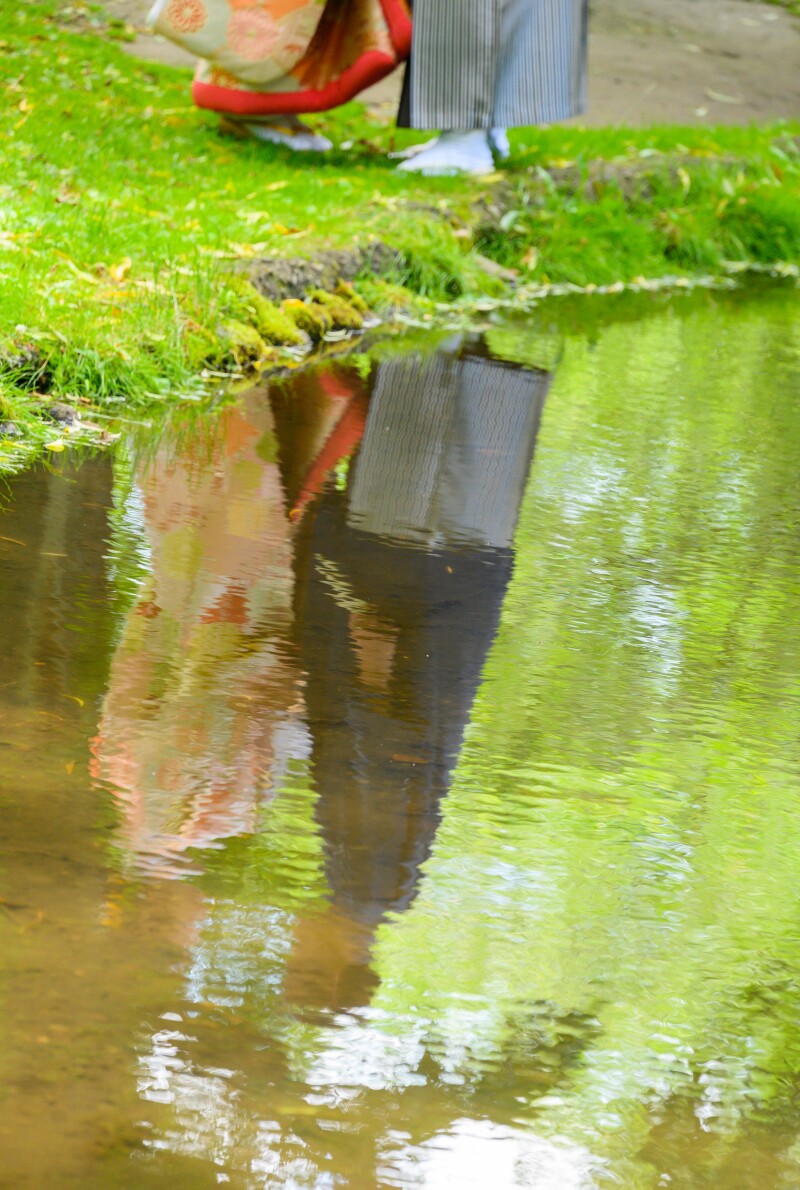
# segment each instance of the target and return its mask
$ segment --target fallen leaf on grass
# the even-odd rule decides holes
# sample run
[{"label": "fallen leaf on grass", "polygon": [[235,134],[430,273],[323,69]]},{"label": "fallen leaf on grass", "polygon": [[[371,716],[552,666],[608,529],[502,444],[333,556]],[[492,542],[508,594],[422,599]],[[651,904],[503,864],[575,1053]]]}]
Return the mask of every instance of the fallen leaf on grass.
[{"label": "fallen leaf on grass", "polygon": [[55,194],[54,201],[60,205],[78,205],[81,200],[80,194],[68,188],[64,187]]},{"label": "fallen leaf on grass", "polygon": [[271,230],[282,236],[290,236],[294,237],[307,235],[311,228],[303,229],[295,227],[288,227],[281,223],[273,223]]},{"label": "fallen leaf on grass", "polygon": [[109,274],[114,282],[120,283],[125,280],[132,266],[132,261],[130,257],[125,257],[117,264],[109,268]]},{"label": "fallen leaf on grass", "polygon": [[704,94],[710,99],[714,101],[730,104],[739,105],[745,102],[743,99],[726,95],[706,87]]},{"label": "fallen leaf on grass", "polygon": [[56,452],[60,452],[65,450],[65,444],[62,439],[58,439],[45,444],[46,449]]}]

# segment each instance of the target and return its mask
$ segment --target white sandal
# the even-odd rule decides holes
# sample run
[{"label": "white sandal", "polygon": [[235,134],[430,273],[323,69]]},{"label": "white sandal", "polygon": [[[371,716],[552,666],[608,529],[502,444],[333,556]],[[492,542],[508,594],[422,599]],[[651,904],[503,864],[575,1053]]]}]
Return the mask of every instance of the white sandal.
[{"label": "white sandal", "polygon": [[242,139],[250,139],[262,142],[281,145],[297,152],[325,152],[333,148],[333,143],[325,137],[316,133],[296,116],[283,114],[269,117],[236,117],[228,115],[222,116],[220,122],[220,132],[224,135],[230,135]]}]

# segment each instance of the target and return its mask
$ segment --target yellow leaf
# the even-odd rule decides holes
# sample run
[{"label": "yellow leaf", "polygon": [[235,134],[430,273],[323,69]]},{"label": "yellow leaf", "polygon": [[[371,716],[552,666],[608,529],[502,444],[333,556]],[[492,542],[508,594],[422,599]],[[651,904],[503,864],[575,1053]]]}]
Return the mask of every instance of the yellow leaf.
[{"label": "yellow leaf", "polygon": [[120,283],[125,280],[132,266],[132,261],[130,257],[125,257],[117,264],[110,267],[109,273],[113,281]]},{"label": "yellow leaf", "polygon": [[691,178],[687,170],[680,166],[677,171],[678,176],[681,182],[684,194],[688,194],[691,186]]},{"label": "yellow leaf", "polygon": [[65,442],[61,439],[57,439],[46,444],[46,449],[56,452],[60,452],[65,450]]},{"label": "yellow leaf", "polygon": [[741,98],[732,96],[712,90],[711,88],[706,88],[705,93],[708,98],[716,102],[738,105],[744,104],[745,100]]},{"label": "yellow leaf", "polygon": [[75,765],[75,761],[70,761],[65,764],[65,768],[68,775],[72,775]]}]

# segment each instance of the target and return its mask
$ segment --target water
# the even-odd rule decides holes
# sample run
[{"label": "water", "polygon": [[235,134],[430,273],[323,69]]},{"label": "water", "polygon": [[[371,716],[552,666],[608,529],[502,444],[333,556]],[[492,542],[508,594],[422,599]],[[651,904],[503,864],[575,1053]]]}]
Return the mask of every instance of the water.
[{"label": "water", "polygon": [[184,421],[156,441],[133,441],[121,456],[41,468],[14,480],[0,519],[0,1097],[0,1187],[26,1188],[491,1187],[757,1190],[800,1187],[800,615],[800,333],[794,294],[763,294],[757,301],[711,298],[633,309],[620,318],[503,327],[365,361],[335,363],[255,391],[208,423]]}]

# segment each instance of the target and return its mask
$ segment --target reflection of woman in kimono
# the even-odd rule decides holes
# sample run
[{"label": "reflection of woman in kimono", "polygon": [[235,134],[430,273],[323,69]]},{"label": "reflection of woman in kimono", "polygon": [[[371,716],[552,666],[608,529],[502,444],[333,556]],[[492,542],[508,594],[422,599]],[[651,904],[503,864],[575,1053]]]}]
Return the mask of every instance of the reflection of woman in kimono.
[{"label": "reflection of woman in kimono", "polygon": [[[123,810],[123,842],[137,863],[165,875],[186,871],[183,852],[255,830],[259,805],[274,787],[288,761],[308,754],[300,677],[289,642],[293,612],[292,527],[276,462],[272,415],[263,394],[256,393],[223,414],[211,432],[159,449],[154,459],[140,468],[137,478],[152,575],[129,615],[113,662],[95,752],[95,774],[110,785]],[[351,393],[329,386],[321,392],[305,447],[314,456],[350,407]]]},{"label": "reflection of woman in kimono", "polygon": [[[178,1013],[192,1003],[191,1029],[172,1044],[161,1019],[141,1059],[139,1088],[144,1098],[170,1104],[174,1117],[160,1135],[166,1149],[217,1162],[224,1169],[263,1169],[284,1182],[296,1173],[303,1185],[350,1183],[353,1168],[371,1185],[401,1135],[412,1145],[447,1132],[462,1104],[442,1080],[419,1083],[420,1033],[396,1036],[355,1007],[372,1003],[376,977],[368,962],[377,923],[411,905],[429,851],[512,569],[512,539],[549,376],[508,367],[485,357],[477,341],[427,357],[408,357],[379,364],[366,420],[355,372],[303,373],[271,392],[282,479],[296,531],[291,649],[304,673],[303,699],[329,903],[294,903],[291,909],[230,895],[213,899],[196,934]],[[319,450],[318,415],[337,387],[354,389],[351,401]],[[310,1105],[345,1134],[341,1144],[308,1115]],[[234,1011],[241,1026],[220,1032],[218,1013]],[[336,455],[340,464],[320,491],[319,479]],[[406,1061],[415,1078],[397,1092]]]}]

